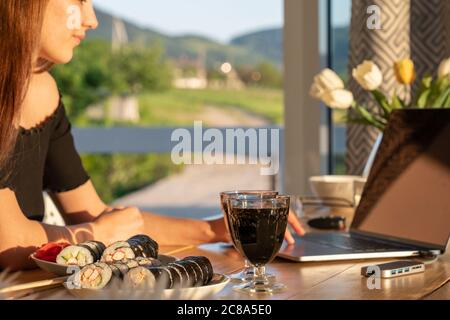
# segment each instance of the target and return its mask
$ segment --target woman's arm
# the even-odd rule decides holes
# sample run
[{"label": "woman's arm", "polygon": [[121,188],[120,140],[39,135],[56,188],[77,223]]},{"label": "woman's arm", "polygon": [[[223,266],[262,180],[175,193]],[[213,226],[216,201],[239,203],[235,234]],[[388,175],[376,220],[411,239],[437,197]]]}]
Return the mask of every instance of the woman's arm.
[{"label": "woman's arm", "polygon": [[[222,219],[211,221],[207,221],[167,217],[151,213],[145,212],[141,214],[144,221],[144,233],[149,235],[162,245],[194,245],[204,243],[226,241],[229,239]],[[91,181],[88,181],[86,184],[72,191],[58,194],[52,196],[68,224],[75,224],[95,221],[108,207],[99,197]]]},{"label": "woman's arm", "polygon": [[144,228],[145,232],[162,244],[167,245],[196,245],[204,243],[223,242],[229,242],[230,240],[223,219],[208,221],[169,217],[158,215],[154,213],[143,212]]},{"label": "woman's arm", "polygon": [[101,200],[90,179],[83,185],[71,191],[60,193],[54,193],[50,195],[56,205],[63,216],[65,222],[69,225],[89,222],[93,221],[103,213],[109,209],[107,205]]},{"label": "woman's arm", "polygon": [[8,189],[2,189],[0,192],[0,203],[2,204],[0,208],[0,269],[19,270],[35,267],[29,257],[38,247],[48,242],[52,242],[65,241],[74,244],[94,239],[109,244],[114,241],[126,239],[135,234],[143,232],[143,223],[142,216],[138,209],[134,208],[130,208],[119,210],[110,210],[102,214],[92,222],[81,223],[65,227],[53,226],[33,221],[28,220],[22,212],[17,202],[14,192]]},{"label": "woman's arm", "polygon": [[34,221],[28,220],[22,212],[17,202],[14,192],[8,189],[0,190],[0,202],[2,205],[0,208],[0,269],[19,270],[33,267],[33,264],[29,257],[39,246],[48,242],[65,241],[72,243],[78,243],[93,238],[94,228],[93,223],[87,223],[65,227],[50,226]]}]

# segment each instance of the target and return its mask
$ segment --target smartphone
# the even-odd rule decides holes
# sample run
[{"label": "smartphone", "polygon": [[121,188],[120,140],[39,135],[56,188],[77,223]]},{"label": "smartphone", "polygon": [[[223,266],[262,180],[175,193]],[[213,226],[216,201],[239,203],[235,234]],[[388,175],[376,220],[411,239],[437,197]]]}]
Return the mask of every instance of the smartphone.
[{"label": "smartphone", "polygon": [[423,272],[425,271],[425,266],[422,262],[413,260],[402,260],[388,263],[369,266],[366,266],[361,269],[361,275],[368,277],[373,276],[379,270],[381,278],[390,278],[402,276],[412,274]]}]

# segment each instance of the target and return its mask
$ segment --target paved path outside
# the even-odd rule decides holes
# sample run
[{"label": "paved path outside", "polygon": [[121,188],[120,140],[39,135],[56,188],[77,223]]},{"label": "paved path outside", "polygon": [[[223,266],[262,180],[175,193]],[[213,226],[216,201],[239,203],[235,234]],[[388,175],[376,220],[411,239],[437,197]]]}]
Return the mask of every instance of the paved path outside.
[{"label": "paved path outside", "polygon": [[[155,212],[170,216],[197,218],[204,218],[221,214],[219,199],[220,192],[231,190],[265,190],[272,189],[272,181],[271,177],[260,175],[260,166],[256,165],[187,165],[182,173],[165,178],[154,184],[117,200],[116,204],[128,206],[139,206],[142,210]],[[259,116],[250,114],[237,108],[221,108],[207,105],[205,114],[199,120],[205,121],[208,126],[222,127],[245,126],[265,126],[269,123]]]},{"label": "paved path outside", "polygon": [[199,218],[204,218],[213,216],[221,213],[219,199],[220,192],[230,190],[267,190],[272,189],[271,177],[260,175],[259,166],[249,165],[188,165],[182,173],[174,175],[160,181],[155,184],[117,200],[117,204],[128,206],[137,206],[146,211],[150,211],[172,216]]}]

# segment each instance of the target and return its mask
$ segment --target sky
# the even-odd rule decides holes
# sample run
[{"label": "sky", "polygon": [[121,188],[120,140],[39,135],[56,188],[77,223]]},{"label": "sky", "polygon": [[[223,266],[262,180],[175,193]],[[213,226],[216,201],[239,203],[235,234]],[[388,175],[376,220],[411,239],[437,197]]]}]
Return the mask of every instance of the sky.
[{"label": "sky", "polygon": [[[262,29],[283,26],[283,0],[93,0],[94,5],[109,12],[128,19],[141,25],[153,28],[169,35],[193,34],[202,35],[223,42],[227,42],[235,36]],[[350,2],[350,0],[333,0],[340,3],[334,7],[335,11],[335,24],[339,25],[348,20],[348,6],[340,4]]]}]

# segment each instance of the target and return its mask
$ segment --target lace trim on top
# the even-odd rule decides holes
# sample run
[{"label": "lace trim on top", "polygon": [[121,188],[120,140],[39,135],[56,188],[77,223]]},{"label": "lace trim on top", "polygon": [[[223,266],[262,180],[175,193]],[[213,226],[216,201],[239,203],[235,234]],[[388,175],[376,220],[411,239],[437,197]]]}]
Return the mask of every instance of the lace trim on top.
[{"label": "lace trim on top", "polygon": [[57,117],[61,111],[62,109],[63,104],[61,98],[62,97],[60,97],[58,105],[51,115],[47,116],[44,120],[39,123],[31,128],[27,129],[24,128],[20,126],[19,129],[19,133],[22,135],[30,135],[39,133],[46,129]]}]

